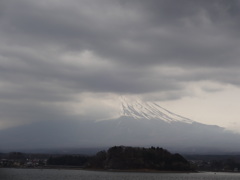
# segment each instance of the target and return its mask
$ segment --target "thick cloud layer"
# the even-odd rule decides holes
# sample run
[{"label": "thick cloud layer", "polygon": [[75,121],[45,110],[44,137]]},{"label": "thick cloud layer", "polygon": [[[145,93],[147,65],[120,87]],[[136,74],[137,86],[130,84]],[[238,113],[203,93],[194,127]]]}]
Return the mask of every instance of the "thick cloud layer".
[{"label": "thick cloud layer", "polygon": [[131,1],[119,0],[71,0],[67,1],[59,0],[44,0],[40,1],[24,0],[2,0],[0,4],[0,116],[0,124],[2,128],[14,125],[36,121],[78,119],[91,110],[107,117],[96,105],[96,102],[101,102],[107,107],[111,107],[109,98],[124,94],[141,96],[149,100],[170,100],[197,95],[192,90],[196,86],[204,92],[212,93],[223,90],[226,85],[239,86],[240,49],[239,33],[240,3],[236,0],[203,0],[199,1],[185,0],[136,0]]}]

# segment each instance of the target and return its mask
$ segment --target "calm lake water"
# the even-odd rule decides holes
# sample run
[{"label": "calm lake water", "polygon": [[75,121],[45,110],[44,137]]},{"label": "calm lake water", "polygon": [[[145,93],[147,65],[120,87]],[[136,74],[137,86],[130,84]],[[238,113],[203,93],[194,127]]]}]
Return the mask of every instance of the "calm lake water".
[{"label": "calm lake water", "polygon": [[113,172],[99,172],[95,171],[73,170],[64,170],[46,169],[42,170],[38,169],[0,169],[0,180],[85,180],[83,179],[90,180],[208,180],[206,179],[215,180],[240,180],[240,173],[183,173],[172,173],[174,174],[166,173],[135,173]]}]

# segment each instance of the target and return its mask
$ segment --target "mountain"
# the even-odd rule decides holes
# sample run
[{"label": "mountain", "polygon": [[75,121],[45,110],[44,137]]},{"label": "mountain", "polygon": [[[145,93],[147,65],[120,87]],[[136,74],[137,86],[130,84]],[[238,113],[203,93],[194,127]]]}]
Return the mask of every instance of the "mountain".
[{"label": "mountain", "polygon": [[157,145],[166,147],[175,151],[181,151],[191,153],[219,152],[219,153],[240,151],[240,134],[236,134],[216,125],[208,125],[197,122],[176,114],[165,109],[156,103],[152,102],[144,102],[140,100],[134,101],[130,101],[123,97],[121,101],[122,112],[120,117],[111,121],[112,122],[106,121],[98,122],[98,126],[105,127],[110,130],[104,132],[106,140],[107,138],[109,143],[113,141],[120,143],[130,145]]},{"label": "mountain", "polygon": [[114,119],[98,121],[94,120],[64,121],[43,121],[0,131],[0,139],[1,145],[0,150],[34,149],[69,148],[77,148],[108,147],[117,145],[134,146],[159,146],[173,151],[189,153],[225,153],[240,152],[240,134],[236,134],[221,127],[214,125],[208,125],[200,123],[194,121],[171,112],[153,102],[145,102],[138,100],[132,102],[125,98],[122,98],[121,103],[121,113],[119,117]]},{"label": "mountain", "polygon": [[126,98],[121,98],[121,102],[122,112],[121,116],[124,116],[136,119],[142,119],[151,120],[156,119],[170,123],[173,122],[178,122],[191,123],[195,122],[187,118],[180,116],[169,111],[163,108],[159,105],[155,103],[149,102],[144,102],[140,100],[138,100],[133,102],[129,102]]}]

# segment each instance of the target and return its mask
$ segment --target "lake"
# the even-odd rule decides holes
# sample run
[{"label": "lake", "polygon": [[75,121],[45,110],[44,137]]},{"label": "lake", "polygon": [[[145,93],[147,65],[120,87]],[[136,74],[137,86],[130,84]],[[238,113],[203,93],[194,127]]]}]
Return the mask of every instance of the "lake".
[{"label": "lake", "polygon": [[96,171],[74,170],[68,170],[46,169],[42,169],[44,170],[38,169],[0,169],[0,180],[85,180],[83,179],[90,180],[160,180],[205,180],[209,179],[214,180],[240,180],[240,173],[214,173],[210,172],[206,173],[136,173],[128,172],[130,173],[122,172],[100,172]]}]

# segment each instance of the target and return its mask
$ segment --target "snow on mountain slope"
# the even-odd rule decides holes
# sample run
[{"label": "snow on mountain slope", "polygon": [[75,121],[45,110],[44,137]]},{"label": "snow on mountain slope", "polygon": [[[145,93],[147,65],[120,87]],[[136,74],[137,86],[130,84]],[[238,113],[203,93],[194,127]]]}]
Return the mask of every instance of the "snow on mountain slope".
[{"label": "snow on mountain slope", "polygon": [[192,124],[194,121],[171,112],[163,108],[156,103],[152,102],[144,102],[140,100],[135,101],[131,102],[131,101],[123,97],[121,97],[122,112],[121,115],[131,117],[135,119],[149,119],[147,120],[156,119],[161,120],[169,123],[174,122],[182,122]]}]

